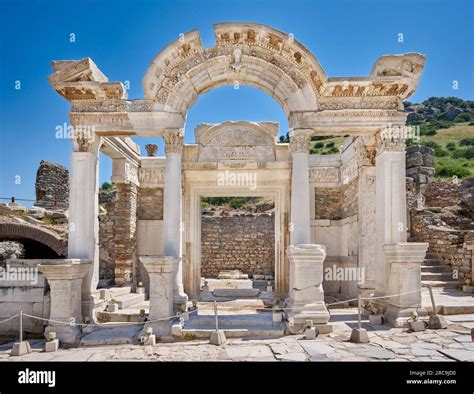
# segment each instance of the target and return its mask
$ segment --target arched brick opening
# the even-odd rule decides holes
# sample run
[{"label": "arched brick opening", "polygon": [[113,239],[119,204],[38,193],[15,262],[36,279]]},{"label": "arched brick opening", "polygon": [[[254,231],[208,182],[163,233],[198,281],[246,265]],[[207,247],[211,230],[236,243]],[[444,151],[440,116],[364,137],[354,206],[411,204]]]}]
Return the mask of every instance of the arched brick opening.
[{"label": "arched brick opening", "polygon": [[66,257],[67,253],[67,241],[60,237],[60,236],[49,230],[26,224],[8,223],[0,223],[0,239],[9,240],[19,240],[24,239],[33,241],[39,243],[48,247],[56,253],[60,257]]}]

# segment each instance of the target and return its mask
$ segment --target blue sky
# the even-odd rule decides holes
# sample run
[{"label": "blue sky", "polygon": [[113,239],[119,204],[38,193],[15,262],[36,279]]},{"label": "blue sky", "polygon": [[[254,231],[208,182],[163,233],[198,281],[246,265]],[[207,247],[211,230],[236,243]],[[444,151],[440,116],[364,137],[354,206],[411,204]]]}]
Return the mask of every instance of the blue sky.
[{"label": "blue sky", "polygon": [[[77,59],[90,56],[110,80],[130,81],[129,99],[143,97],[141,82],[149,64],[157,53],[182,33],[198,28],[205,46],[213,45],[213,23],[232,21],[259,22],[292,34],[317,57],[328,76],[359,76],[368,75],[376,59],[383,54],[412,52],[421,52],[428,57],[418,91],[409,101],[419,102],[431,96],[454,96],[473,100],[474,38],[474,2],[470,0],[440,0],[282,1],[159,1],[144,0],[126,1],[50,1],[0,0],[0,197],[34,198],[34,184],[36,171],[41,158],[69,166],[70,141],[55,139],[55,128],[68,120],[69,104],[52,89],[47,80],[52,60]],[[194,127],[201,122],[215,123],[227,120],[272,121],[280,122],[281,133],[286,133],[288,125],[282,109],[272,98],[254,88],[222,87],[201,96],[188,114],[185,140],[192,143]],[[108,180],[111,172],[111,160],[101,159],[100,181]],[[453,79],[458,81],[459,90],[453,90]],[[76,42],[69,42],[71,32],[75,34]],[[21,89],[15,89],[15,81],[21,81]],[[398,42],[398,33],[403,33],[404,41]],[[143,146],[149,140],[135,139]],[[159,153],[163,154],[161,143]]]}]

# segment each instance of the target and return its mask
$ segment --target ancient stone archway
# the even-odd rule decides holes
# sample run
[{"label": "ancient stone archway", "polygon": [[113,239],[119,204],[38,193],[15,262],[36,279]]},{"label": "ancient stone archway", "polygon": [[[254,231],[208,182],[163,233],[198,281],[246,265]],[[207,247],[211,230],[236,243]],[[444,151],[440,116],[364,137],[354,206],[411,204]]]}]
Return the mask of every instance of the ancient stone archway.
[{"label": "ancient stone archway", "polygon": [[199,96],[212,88],[232,84],[240,84],[258,88],[275,98],[280,104],[287,115],[294,111],[316,111],[318,91],[327,78],[317,60],[308,50],[289,35],[269,27],[257,24],[223,23],[214,26],[216,45],[210,48],[204,48],[201,41],[199,31],[195,30],[182,36],[159,53],[152,62],[143,81],[145,98],[155,101],[163,110],[185,114]]},{"label": "ancient stone archway", "polygon": [[14,239],[20,238],[33,240],[47,246],[60,256],[67,256],[67,241],[62,238],[54,232],[34,226],[24,224],[6,223],[0,223],[0,238],[7,239],[11,238]]}]

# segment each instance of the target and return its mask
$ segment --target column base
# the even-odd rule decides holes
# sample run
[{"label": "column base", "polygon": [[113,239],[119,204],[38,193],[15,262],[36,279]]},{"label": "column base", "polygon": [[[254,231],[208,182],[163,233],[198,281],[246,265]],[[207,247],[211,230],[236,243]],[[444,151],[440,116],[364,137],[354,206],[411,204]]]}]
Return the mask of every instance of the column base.
[{"label": "column base", "polygon": [[412,320],[412,316],[413,312],[417,313],[419,317],[424,317],[428,316],[426,309],[422,307],[411,307],[407,308],[403,307],[399,307],[389,304],[384,315],[385,321],[397,328],[408,328],[409,326],[408,320]]},{"label": "column base", "polygon": [[315,327],[323,334],[328,333],[332,331],[332,326],[328,324],[330,315],[323,301],[305,304],[299,306],[290,304],[288,308],[291,308],[287,314],[287,319],[292,321],[292,324],[288,323],[287,325],[288,331],[292,334],[296,334],[306,327],[308,320],[312,320]]}]

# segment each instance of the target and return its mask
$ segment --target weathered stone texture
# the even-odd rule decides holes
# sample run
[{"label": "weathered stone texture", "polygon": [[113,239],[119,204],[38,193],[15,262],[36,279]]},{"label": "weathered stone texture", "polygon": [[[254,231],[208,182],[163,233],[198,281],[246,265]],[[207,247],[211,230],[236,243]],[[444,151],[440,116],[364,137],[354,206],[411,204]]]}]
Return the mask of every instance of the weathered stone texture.
[{"label": "weathered stone texture", "polygon": [[37,171],[35,187],[36,193],[36,200],[35,205],[41,207],[49,209],[68,209],[69,195],[69,171],[63,166],[43,160],[42,160]]},{"label": "weathered stone texture", "polygon": [[447,207],[457,205],[459,205],[463,199],[460,189],[458,184],[454,182],[431,182],[427,187],[425,193],[425,202],[426,206],[435,207]]},{"label": "weathered stone texture", "polygon": [[340,187],[322,188],[315,187],[315,219],[326,219],[337,220],[342,218],[341,190]]},{"label": "weathered stone texture", "polygon": [[139,220],[163,220],[163,188],[139,188],[138,206],[138,210],[137,215]]},{"label": "weathered stone texture", "polygon": [[342,186],[341,191],[342,196],[341,197],[341,207],[342,217],[345,218],[357,214],[358,210],[358,177],[355,177],[350,181]]},{"label": "weathered stone texture", "polygon": [[249,214],[226,217],[202,217],[201,228],[201,274],[205,277],[217,277],[218,273],[223,270],[237,269],[248,274],[256,274],[273,275],[274,269],[275,253],[274,215],[273,214]]},{"label": "weathered stone texture", "polygon": [[472,267],[471,263],[473,251],[466,247],[466,241],[474,239],[474,230],[462,230],[456,229],[442,225],[444,223],[438,214],[426,209],[424,210],[411,210],[411,233],[417,241],[429,242],[429,252],[434,254],[439,261],[443,264],[458,272],[460,280],[468,279],[472,280]]}]

